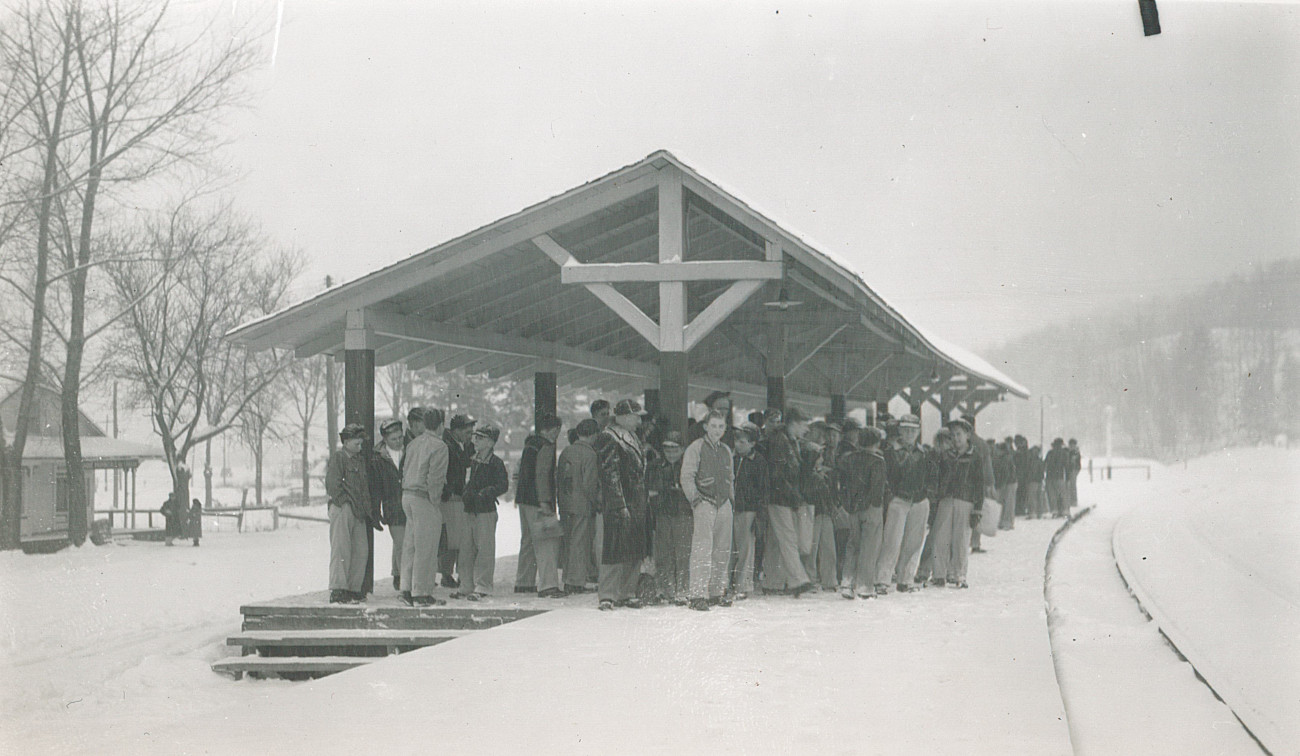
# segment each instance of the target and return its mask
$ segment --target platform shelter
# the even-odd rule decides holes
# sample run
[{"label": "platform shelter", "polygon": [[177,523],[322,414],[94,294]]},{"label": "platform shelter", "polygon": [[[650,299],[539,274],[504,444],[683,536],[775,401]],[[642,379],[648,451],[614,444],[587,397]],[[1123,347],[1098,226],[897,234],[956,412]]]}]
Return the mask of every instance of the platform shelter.
[{"label": "platform shelter", "polygon": [[411,367],[534,380],[537,412],[555,410],[559,388],[585,389],[613,397],[644,397],[645,406],[684,431],[689,401],[717,390],[731,391],[740,405],[778,407],[796,405],[817,415],[842,416],[853,406],[866,406],[870,414],[901,396],[916,413],[928,401],[945,417],[956,411],[974,414],[1008,394],[1028,398],[1027,390],[983,360],[912,325],[868,286],[862,277],[665,151],[657,151],[644,159],[475,230],[232,330],[228,336],[252,349],[287,348],[303,358],[328,352],[345,363],[345,420],[374,428],[374,369],[400,361]]}]

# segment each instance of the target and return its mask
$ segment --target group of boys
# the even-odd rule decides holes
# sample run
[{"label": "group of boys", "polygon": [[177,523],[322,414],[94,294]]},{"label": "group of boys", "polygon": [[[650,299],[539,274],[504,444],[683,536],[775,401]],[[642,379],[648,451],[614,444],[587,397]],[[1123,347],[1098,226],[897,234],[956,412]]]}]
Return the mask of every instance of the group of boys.
[{"label": "group of boys", "polygon": [[[669,602],[704,611],[762,591],[799,596],[813,590],[838,590],[845,599],[867,599],[930,584],[966,588],[968,557],[986,496],[1006,503],[1000,527],[1014,525],[1016,490],[1032,490],[1032,452],[1020,448],[1024,437],[991,446],[976,437],[970,417],[951,421],[936,434],[932,448],[920,444],[920,420],[910,413],[879,427],[860,427],[849,419],[812,421],[797,408],[750,414],[747,422],[733,428],[730,395],[717,391],[706,399],[709,414],[682,434],[662,427],[632,399],[593,402],[590,415],[568,433],[568,446],[557,452],[562,423],[556,415],[539,415],[535,432],[526,439],[516,478],[521,541],[514,591],[552,599],[596,590],[601,610]],[[393,538],[393,582],[405,602],[419,607],[446,603],[433,595],[440,575],[452,598],[477,601],[493,590],[497,499],[510,487],[503,461],[493,452],[500,430],[457,414],[444,431],[441,410],[415,408],[408,415],[406,428],[396,419],[381,425],[382,440],[368,460],[362,460],[363,427],[349,424],[340,435],[342,446],[330,459],[325,483],[331,502],[331,601],[359,602],[367,557],[366,528],[388,526]],[[1063,472],[1059,499],[1068,513],[1070,490]],[[1077,462],[1066,455],[1061,468],[1078,470]]]},{"label": "group of boys", "polygon": [[490,592],[494,578],[497,499],[510,488],[504,462],[493,452],[500,430],[458,414],[444,430],[445,413],[438,409],[412,408],[407,416],[407,426],[395,419],[380,425],[381,441],[367,458],[363,451],[367,431],[359,424],[347,424],[340,433],[340,447],[329,458],[325,478],[330,526],[330,602],[356,603],[364,600],[364,578],[370,554],[367,530],[388,528],[393,540],[392,581],[403,602],[414,607],[446,604],[433,595],[441,571],[443,586],[456,589],[454,597],[475,601]]}]

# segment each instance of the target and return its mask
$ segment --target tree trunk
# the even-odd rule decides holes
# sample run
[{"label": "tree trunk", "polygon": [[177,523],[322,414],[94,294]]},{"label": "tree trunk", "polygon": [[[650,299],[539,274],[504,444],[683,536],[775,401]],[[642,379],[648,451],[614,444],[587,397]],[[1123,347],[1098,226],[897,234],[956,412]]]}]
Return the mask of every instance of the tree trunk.
[{"label": "tree trunk", "polygon": [[83,545],[88,534],[89,498],[87,494],[84,467],[80,441],[79,376],[72,376],[74,372],[79,373],[81,345],[79,340],[70,340],[61,401],[61,406],[64,458],[67,477],[68,507],[68,538],[75,547]]},{"label": "tree trunk", "polygon": [[211,509],[213,502],[213,480],[212,457],[212,439],[208,438],[205,442],[205,466],[204,470],[205,482],[205,490],[204,509]]},{"label": "tree trunk", "polygon": [[255,501],[257,506],[263,506],[263,459],[264,443],[260,433],[255,443]]},{"label": "tree trunk", "polygon": [[304,506],[310,504],[310,483],[309,460],[309,423],[304,423],[302,431],[301,458],[301,465],[302,503]]}]

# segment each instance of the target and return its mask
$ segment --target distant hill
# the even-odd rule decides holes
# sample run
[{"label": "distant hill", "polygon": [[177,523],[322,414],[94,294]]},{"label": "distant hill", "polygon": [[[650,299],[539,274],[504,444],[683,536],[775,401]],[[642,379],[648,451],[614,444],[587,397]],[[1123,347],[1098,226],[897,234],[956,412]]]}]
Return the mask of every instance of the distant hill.
[{"label": "distant hill", "polygon": [[1032,332],[990,352],[993,361],[1033,389],[1036,399],[994,406],[1004,424],[1025,430],[1038,428],[1040,409],[1044,416],[1046,441],[1057,435],[1077,436],[1091,455],[1104,453],[1107,406],[1112,407],[1114,452],[1170,458],[1194,455],[1227,444],[1271,443],[1280,433],[1288,435],[1292,443],[1300,441],[1300,259],[1277,261],[1259,272],[1214,283],[1191,295],[1158,298],[1131,303],[1102,316],[1089,317]]}]

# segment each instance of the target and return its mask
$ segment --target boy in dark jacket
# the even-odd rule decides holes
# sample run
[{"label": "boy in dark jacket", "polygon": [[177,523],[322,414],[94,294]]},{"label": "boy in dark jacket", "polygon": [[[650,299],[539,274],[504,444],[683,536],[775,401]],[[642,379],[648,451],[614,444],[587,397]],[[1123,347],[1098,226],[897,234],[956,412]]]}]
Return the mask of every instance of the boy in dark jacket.
[{"label": "boy in dark jacket", "polygon": [[761,432],[756,425],[746,422],[739,427],[735,436],[736,452],[734,459],[735,499],[733,525],[733,550],[730,568],[731,578],[730,586],[735,599],[745,599],[754,589],[755,539],[755,522],[757,515],[769,503],[771,490],[768,472],[768,463],[755,448]]},{"label": "boy in dark jacket", "polygon": [[868,427],[859,434],[860,447],[846,455],[841,465],[840,505],[849,514],[851,525],[843,578],[841,582],[841,595],[847,599],[857,598],[868,599],[887,592],[886,585],[875,585],[875,580],[884,524],[884,507],[888,491],[886,463],[880,448],[885,436],[878,428]]},{"label": "boy in dark jacket", "polygon": [[948,584],[958,588],[968,588],[966,576],[970,547],[970,533],[980,517],[986,485],[983,465],[970,443],[972,429],[965,420],[954,420],[947,425],[953,439],[952,450],[943,456],[939,505],[934,525],[934,584],[939,585]]},{"label": "boy in dark jacket", "polygon": [[662,455],[647,455],[647,489],[655,526],[653,542],[657,600],[686,605],[689,585],[689,565],[693,528],[692,508],[684,493],[680,482],[683,451],[681,434],[670,430],[664,437],[661,447]]},{"label": "boy in dark jacket", "polygon": [[388,526],[393,542],[391,568],[394,590],[400,590],[401,549],[405,536],[406,517],[402,507],[402,484],[400,468],[403,445],[403,423],[399,420],[394,419],[381,424],[380,430],[383,442],[373,449],[369,467],[369,482],[372,506],[378,507],[380,521]]},{"label": "boy in dark jacket", "polygon": [[547,532],[543,519],[555,519],[558,525],[558,504],[556,494],[556,444],[563,422],[554,414],[543,414],[537,418],[537,433],[526,438],[520,464],[516,494],[516,500],[521,522],[521,543],[518,560],[515,588],[516,593],[538,591],[540,597],[553,598],[562,594],[559,582],[559,550],[561,527],[552,529],[558,534],[554,538],[544,537]]},{"label": "boy in dark jacket", "polygon": [[464,486],[462,497],[465,515],[465,524],[459,549],[459,565],[461,572],[461,589],[451,597],[476,601],[490,594],[494,580],[495,550],[495,536],[498,519],[497,499],[509,489],[509,479],[504,462],[492,452],[499,437],[499,428],[485,424],[476,429],[473,440],[473,454],[469,463],[468,478]]}]

